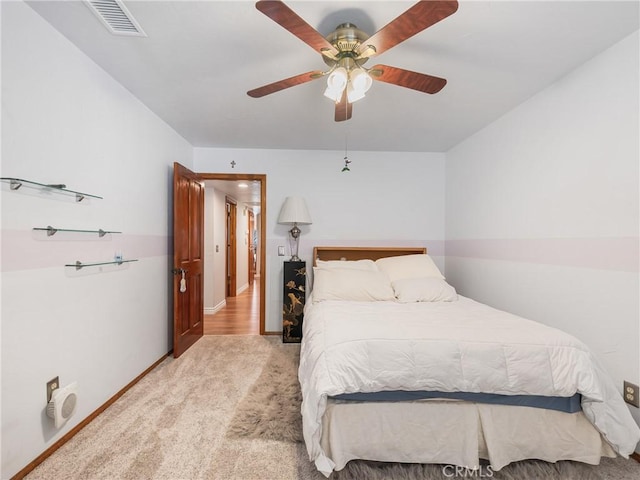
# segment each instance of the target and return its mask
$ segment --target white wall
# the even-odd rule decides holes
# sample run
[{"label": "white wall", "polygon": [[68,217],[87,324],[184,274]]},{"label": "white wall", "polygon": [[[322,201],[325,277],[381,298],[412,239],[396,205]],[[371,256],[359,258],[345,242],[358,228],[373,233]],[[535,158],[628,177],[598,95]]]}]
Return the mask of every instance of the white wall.
[{"label": "white wall", "polygon": [[[266,174],[267,206],[263,205],[262,213],[266,215],[266,330],[276,332],[281,330],[282,262],[290,257],[287,237],[290,226],[276,224],[280,209],[286,196],[299,195],[305,198],[314,224],[301,226],[300,256],[311,266],[312,250],[314,245],[426,246],[443,269],[444,231],[444,153],[351,152],[349,156],[352,161],[350,172],[342,172],[344,152],[328,151],[264,150],[196,148],[194,152],[194,170],[203,173],[251,173]],[[277,245],[286,246],[287,256],[277,257]],[[237,165],[232,169],[230,163],[234,159]]]},{"label": "white wall", "polygon": [[[492,124],[447,152],[446,186],[446,276],[463,294],[492,305],[560,328],[578,337],[591,347],[602,360],[622,392],[623,378],[640,384],[639,267],[639,84],[639,37],[637,32],[585,64]],[[636,419],[640,421],[638,408],[629,407]]]},{"label": "white wall", "polygon": [[215,222],[214,233],[214,245],[219,248],[215,253],[213,283],[214,306],[223,305],[226,299],[226,215],[225,194],[219,190],[215,190],[213,217]]},{"label": "white wall", "polygon": [[[70,188],[105,197],[77,203],[60,195],[37,193],[24,187],[14,192],[2,181],[1,201],[2,221],[2,479],[11,477],[158,359],[171,349],[169,259],[170,194],[173,161],[192,166],[192,147],[22,2],[2,2],[2,177],[18,177],[46,183],[65,183]],[[56,431],[44,412],[46,406],[45,383],[58,375],[63,386],[77,380],[79,391],[78,410],[65,427]],[[100,238],[96,235],[59,233],[52,238],[31,230],[49,225],[63,228],[116,230],[124,233]],[[116,251],[140,261],[116,267],[88,268],[78,271],[63,266],[67,263],[111,260]]]},{"label": "white wall", "polygon": [[205,263],[204,300],[204,309],[206,313],[214,313],[224,306],[226,302],[226,221],[225,194],[211,186],[207,186],[205,190]]},{"label": "white wall", "polygon": [[214,217],[215,197],[216,190],[210,186],[205,186],[204,215],[204,271],[203,276],[204,280],[203,295],[203,307],[205,313],[214,313],[217,305],[214,294],[214,287],[215,261],[216,257],[214,236],[217,228]]}]

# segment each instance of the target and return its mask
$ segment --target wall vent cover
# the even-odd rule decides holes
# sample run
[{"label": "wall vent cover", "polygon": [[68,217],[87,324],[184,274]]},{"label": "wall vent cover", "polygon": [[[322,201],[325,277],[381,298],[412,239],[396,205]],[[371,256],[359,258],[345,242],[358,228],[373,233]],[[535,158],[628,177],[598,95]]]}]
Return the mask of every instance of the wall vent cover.
[{"label": "wall vent cover", "polygon": [[84,0],[86,4],[90,9],[101,21],[111,33],[116,35],[137,36],[147,36],[138,23],[131,14],[121,0]]}]

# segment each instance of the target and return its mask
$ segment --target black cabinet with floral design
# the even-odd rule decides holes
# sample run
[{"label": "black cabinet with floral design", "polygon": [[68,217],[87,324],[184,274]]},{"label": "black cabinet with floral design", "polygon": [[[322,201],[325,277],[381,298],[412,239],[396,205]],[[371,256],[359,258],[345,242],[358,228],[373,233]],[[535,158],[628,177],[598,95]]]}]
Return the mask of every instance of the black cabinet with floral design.
[{"label": "black cabinet with floral design", "polygon": [[283,315],[283,343],[297,343],[301,342],[302,336],[303,310],[305,302],[306,264],[304,261],[284,261]]}]

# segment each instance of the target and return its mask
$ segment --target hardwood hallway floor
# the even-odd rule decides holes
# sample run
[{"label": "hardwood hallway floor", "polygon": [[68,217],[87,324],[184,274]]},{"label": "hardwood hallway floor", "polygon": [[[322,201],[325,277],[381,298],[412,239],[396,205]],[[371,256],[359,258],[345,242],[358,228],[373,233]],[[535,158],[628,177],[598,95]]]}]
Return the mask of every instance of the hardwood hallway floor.
[{"label": "hardwood hallway floor", "polygon": [[227,297],[225,307],[213,314],[204,314],[204,335],[259,335],[260,331],[260,304],[259,300],[260,290],[260,277],[256,277],[252,285],[240,294],[235,297]]}]

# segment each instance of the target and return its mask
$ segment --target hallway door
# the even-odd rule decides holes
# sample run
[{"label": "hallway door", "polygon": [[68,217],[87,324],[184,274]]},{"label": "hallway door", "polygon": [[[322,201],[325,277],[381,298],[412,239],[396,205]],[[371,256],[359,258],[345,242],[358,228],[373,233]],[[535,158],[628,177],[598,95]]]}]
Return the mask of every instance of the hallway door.
[{"label": "hallway door", "polygon": [[226,227],[226,297],[235,297],[237,293],[237,246],[236,242],[237,220],[237,204],[230,197],[226,197],[226,210],[227,214]]}]

